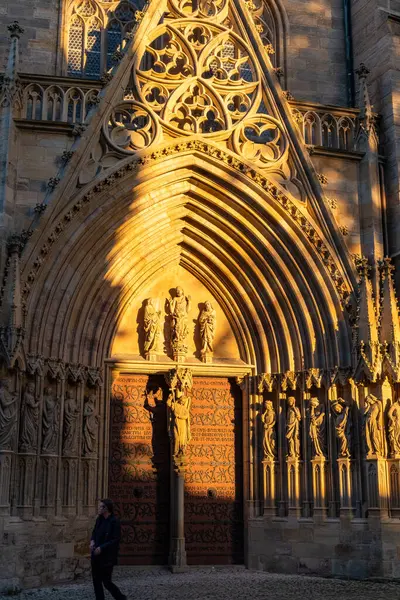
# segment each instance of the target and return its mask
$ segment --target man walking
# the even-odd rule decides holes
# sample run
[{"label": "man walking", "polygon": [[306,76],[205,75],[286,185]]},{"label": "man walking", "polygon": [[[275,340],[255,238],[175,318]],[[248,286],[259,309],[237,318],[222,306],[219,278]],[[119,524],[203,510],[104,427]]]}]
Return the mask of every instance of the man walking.
[{"label": "man walking", "polygon": [[91,537],[90,545],[92,574],[94,588],[96,600],[105,600],[103,585],[108,590],[115,600],[127,600],[127,598],[112,581],[112,574],[113,568],[117,561],[121,532],[120,523],[113,512],[113,502],[108,499],[104,499],[99,502],[98,509],[98,516]]}]

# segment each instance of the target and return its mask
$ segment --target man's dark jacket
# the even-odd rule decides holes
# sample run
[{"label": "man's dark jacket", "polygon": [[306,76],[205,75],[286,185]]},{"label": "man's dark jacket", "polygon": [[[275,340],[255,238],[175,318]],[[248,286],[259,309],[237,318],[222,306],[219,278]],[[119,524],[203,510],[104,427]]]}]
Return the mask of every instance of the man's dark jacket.
[{"label": "man's dark jacket", "polygon": [[92,560],[94,560],[100,565],[107,566],[111,566],[117,563],[121,533],[120,521],[112,513],[107,519],[101,515],[98,516],[92,533],[91,540],[93,540],[96,547],[100,547],[101,551],[99,555],[95,556],[92,550]]}]

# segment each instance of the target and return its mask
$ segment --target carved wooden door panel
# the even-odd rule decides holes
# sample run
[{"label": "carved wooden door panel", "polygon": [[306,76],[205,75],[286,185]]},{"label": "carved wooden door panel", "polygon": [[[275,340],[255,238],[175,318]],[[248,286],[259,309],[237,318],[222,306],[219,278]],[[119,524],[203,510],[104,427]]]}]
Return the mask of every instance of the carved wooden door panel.
[{"label": "carved wooden door panel", "polygon": [[243,562],[243,501],[242,464],[242,427],[241,392],[237,385],[226,378],[195,377],[193,383],[191,410],[191,440],[187,449],[187,465],[185,477],[185,530],[186,548],[188,564],[230,564]]},{"label": "carved wooden door panel", "polygon": [[[116,512],[121,520],[122,534],[120,553],[120,563],[133,565],[148,564],[166,564],[168,560],[169,540],[170,482],[170,453],[166,414],[165,382],[162,376],[149,378],[145,375],[131,375],[121,374],[113,381],[110,421],[109,497],[115,501]],[[160,399],[150,411],[145,405],[144,390],[149,386],[163,389]]]}]

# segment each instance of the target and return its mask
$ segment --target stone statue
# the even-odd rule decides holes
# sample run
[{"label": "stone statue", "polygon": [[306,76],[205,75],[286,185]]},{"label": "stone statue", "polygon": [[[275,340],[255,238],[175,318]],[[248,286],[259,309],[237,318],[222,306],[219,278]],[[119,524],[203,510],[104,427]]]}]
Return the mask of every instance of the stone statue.
[{"label": "stone statue", "polygon": [[88,397],[85,400],[83,412],[83,426],[82,451],[84,456],[91,456],[96,454],[96,445],[98,432],[99,418],[95,405],[96,401],[96,396],[93,394]]},{"label": "stone statue", "polygon": [[264,459],[270,459],[272,460],[276,458],[276,432],[275,434],[276,415],[272,401],[268,400],[265,403],[265,410],[261,416],[261,419],[264,425],[263,449],[264,453]]},{"label": "stone statue", "polygon": [[295,404],[295,397],[288,397],[288,406],[286,418],[286,436],[288,447],[288,458],[300,458],[300,426],[301,416],[299,408]]},{"label": "stone statue", "polygon": [[171,319],[171,344],[174,355],[179,354],[185,354],[187,350],[186,340],[188,335],[188,315],[191,305],[191,300],[190,296],[185,296],[183,289],[178,286],[175,291],[174,297],[170,297],[168,302]]},{"label": "stone statue", "polygon": [[389,439],[390,453],[391,457],[400,457],[400,398],[397,398],[394,402],[390,408],[388,412],[388,435]]},{"label": "stone statue", "polygon": [[30,451],[35,451],[37,447],[38,426],[39,420],[39,402],[35,396],[35,384],[31,382],[27,384],[22,400],[21,415],[20,446],[20,450],[23,452]]},{"label": "stone statue", "polygon": [[365,438],[367,451],[367,455],[371,455],[384,456],[384,450],[382,430],[382,405],[380,400],[370,393],[366,398],[365,403],[364,417],[365,419]]},{"label": "stone statue", "polygon": [[54,396],[51,388],[47,387],[44,390],[43,405],[42,428],[42,453],[57,453],[57,445],[60,419],[59,418],[59,398]]},{"label": "stone statue", "polygon": [[144,308],[144,321],[143,325],[144,331],[144,350],[145,358],[148,359],[151,353],[155,354],[157,351],[159,338],[161,330],[161,311],[157,311],[153,303],[153,298],[148,298]]},{"label": "stone statue", "polygon": [[80,412],[76,400],[71,392],[67,391],[65,395],[64,414],[64,422],[63,445],[63,453],[65,454],[72,453],[77,451],[77,426]]},{"label": "stone statue", "polygon": [[326,413],[324,405],[319,402],[318,398],[313,397],[310,401],[310,421],[309,434],[313,445],[314,457],[326,457],[326,440],[325,421]]},{"label": "stone statue", "polygon": [[167,405],[171,410],[170,432],[173,442],[173,454],[174,458],[182,458],[185,452],[187,444],[189,443],[191,438],[190,425],[190,406],[191,400],[180,383],[177,386],[174,390],[172,390],[167,401]]},{"label": "stone statue", "polygon": [[203,308],[200,313],[199,318],[199,325],[201,341],[201,355],[203,362],[206,362],[207,356],[213,353],[213,346],[216,324],[216,312],[209,301],[206,301]]},{"label": "stone statue", "polygon": [[0,450],[13,450],[13,442],[15,438],[17,426],[18,397],[18,393],[11,393],[9,390],[10,383],[8,379],[5,378],[0,380]]},{"label": "stone statue", "polygon": [[331,409],[334,415],[335,425],[335,431],[338,442],[338,458],[351,458],[351,430],[352,424],[351,419],[350,406],[345,402],[343,398],[339,398],[331,403]]}]

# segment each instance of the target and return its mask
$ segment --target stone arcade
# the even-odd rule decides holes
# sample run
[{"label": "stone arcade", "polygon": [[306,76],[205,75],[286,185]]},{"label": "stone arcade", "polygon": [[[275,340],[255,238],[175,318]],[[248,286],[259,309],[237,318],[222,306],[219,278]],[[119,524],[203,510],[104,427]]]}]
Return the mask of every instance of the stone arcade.
[{"label": "stone arcade", "polygon": [[[169,564],[174,572],[193,564],[244,564],[254,569],[362,577],[400,575],[400,329],[395,287],[399,272],[398,112],[394,110],[397,80],[390,75],[399,19],[394,7],[378,10],[378,2],[351,2],[354,30],[349,30],[348,2],[295,3],[291,0],[151,0],[145,5],[129,0],[73,0],[58,3],[5,2],[4,21],[10,33],[0,91],[0,265],[2,281],[0,299],[0,588],[69,580],[88,569],[88,537],[99,497],[111,495],[124,526],[120,560],[125,564]],[[351,37],[358,84],[358,108],[354,107]]]}]

